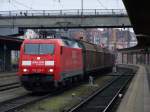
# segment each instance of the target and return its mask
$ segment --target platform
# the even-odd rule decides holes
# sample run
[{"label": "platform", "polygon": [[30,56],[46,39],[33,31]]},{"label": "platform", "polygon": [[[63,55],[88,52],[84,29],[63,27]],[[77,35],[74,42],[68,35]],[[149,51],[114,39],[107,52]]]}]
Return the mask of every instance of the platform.
[{"label": "platform", "polygon": [[[150,112],[150,101],[149,86],[150,86],[148,82],[148,78],[150,74],[146,72],[146,67],[141,65],[137,65],[139,68],[129,87],[119,106],[117,110],[117,112]],[[149,69],[150,67],[150,66],[148,67]]]}]

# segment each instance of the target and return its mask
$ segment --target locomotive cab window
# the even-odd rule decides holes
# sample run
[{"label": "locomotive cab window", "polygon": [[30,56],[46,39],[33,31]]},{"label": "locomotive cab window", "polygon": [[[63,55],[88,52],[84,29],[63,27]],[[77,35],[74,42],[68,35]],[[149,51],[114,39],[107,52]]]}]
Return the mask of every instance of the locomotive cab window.
[{"label": "locomotive cab window", "polygon": [[54,45],[52,44],[25,44],[24,47],[24,53],[27,54],[54,54]]}]

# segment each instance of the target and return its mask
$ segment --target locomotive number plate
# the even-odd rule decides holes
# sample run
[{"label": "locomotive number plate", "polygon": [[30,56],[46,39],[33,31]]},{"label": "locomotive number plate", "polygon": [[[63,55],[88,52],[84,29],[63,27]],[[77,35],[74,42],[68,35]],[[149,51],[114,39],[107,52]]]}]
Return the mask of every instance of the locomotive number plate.
[{"label": "locomotive number plate", "polygon": [[32,69],[32,72],[39,73],[43,72],[45,70],[41,69]]}]

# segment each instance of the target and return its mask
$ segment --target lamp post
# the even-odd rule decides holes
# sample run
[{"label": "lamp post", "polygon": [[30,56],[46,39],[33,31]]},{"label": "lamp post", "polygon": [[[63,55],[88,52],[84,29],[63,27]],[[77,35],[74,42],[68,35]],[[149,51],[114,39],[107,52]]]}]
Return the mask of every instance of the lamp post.
[{"label": "lamp post", "polygon": [[6,50],[7,48],[5,44],[4,45],[3,47],[4,51],[4,58],[3,56],[4,62],[4,67],[3,69],[5,72],[6,68]]},{"label": "lamp post", "polygon": [[83,11],[84,7],[83,4],[83,0],[81,0],[81,15],[83,15]]}]

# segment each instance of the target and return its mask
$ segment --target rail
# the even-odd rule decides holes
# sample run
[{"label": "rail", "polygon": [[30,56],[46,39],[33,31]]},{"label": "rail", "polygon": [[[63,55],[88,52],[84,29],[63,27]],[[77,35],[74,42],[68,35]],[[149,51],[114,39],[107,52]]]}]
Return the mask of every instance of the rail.
[{"label": "rail", "polygon": [[18,82],[13,82],[15,83],[3,84],[5,85],[0,85],[0,92],[3,91],[4,91],[17,88],[21,87],[20,83]]},{"label": "rail", "polygon": [[135,75],[130,75],[130,73],[126,72],[125,71],[124,75],[121,75],[116,78],[102,88],[95,92],[95,93],[88,97],[84,100],[80,102],[80,103],[69,110],[66,112],[81,112],[85,111],[90,112],[106,112],[111,111],[111,110],[115,104],[117,100],[120,93],[122,93],[122,92],[125,88],[129,82],[133,77]]},{"label": "rail", "polygon": [[66,10],[21,10],[5,11],[0,11],[0,17],[21,17],[19,16],[23,17],[21,16],[25,17],[24,16],[26,17],[33,16],[31,17],[36,16],[101,16],[112,15],[110,16],[118,15],[127,16],[127,13],[125,9],[83,9],[85,10],[77,9],[68,9]]}]

